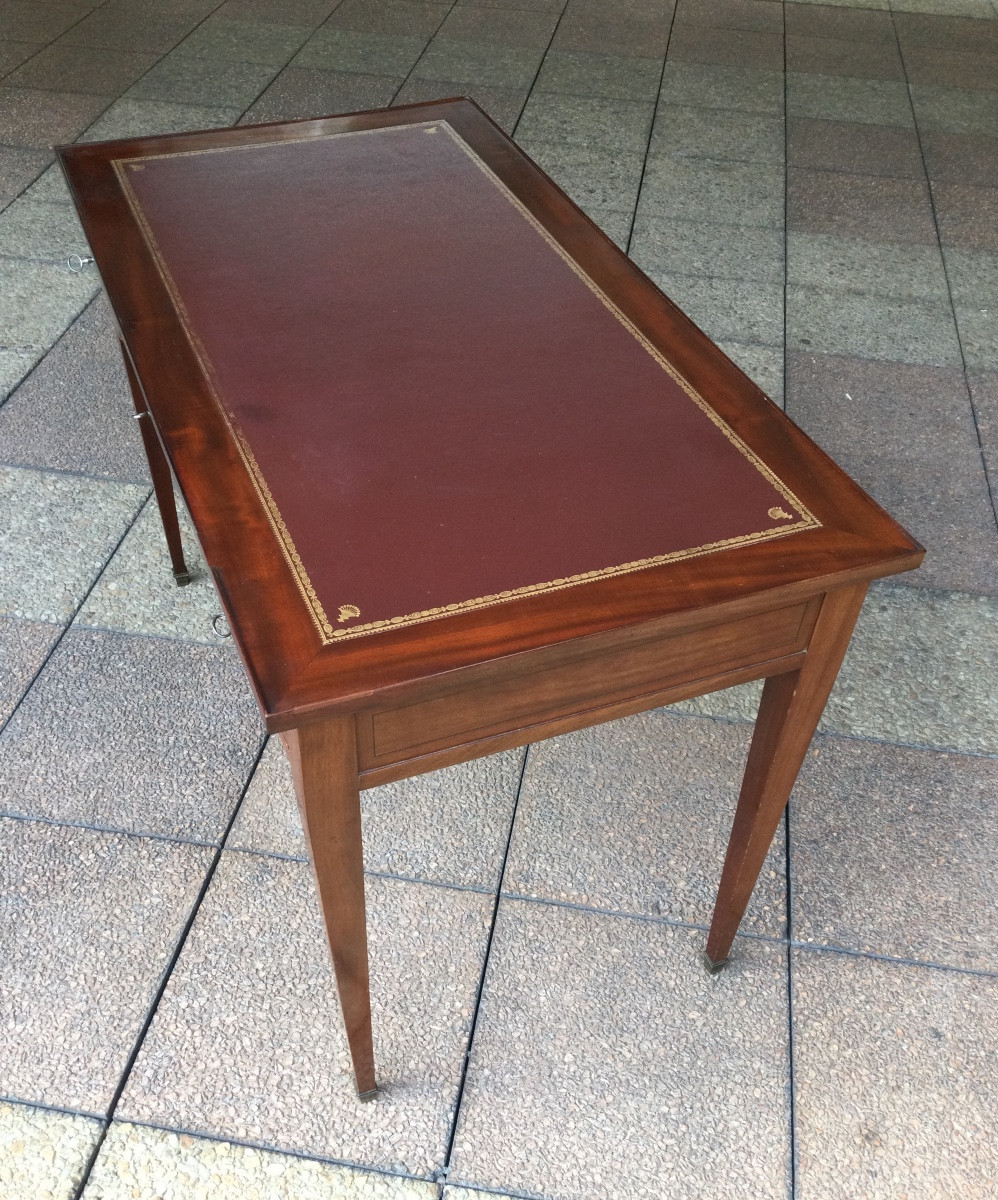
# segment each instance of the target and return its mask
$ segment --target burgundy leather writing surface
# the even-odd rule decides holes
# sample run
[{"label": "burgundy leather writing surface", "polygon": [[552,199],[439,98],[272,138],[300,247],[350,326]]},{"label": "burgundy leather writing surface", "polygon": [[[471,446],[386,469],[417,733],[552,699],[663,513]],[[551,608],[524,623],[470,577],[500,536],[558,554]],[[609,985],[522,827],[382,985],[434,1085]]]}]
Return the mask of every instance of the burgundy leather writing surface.
[{"label": "burgundy leather writing surface", "polygon": [[323,640],[359,635],[661,562],[806,529],[819,524],[610,305],[444,121],[301,140],[122,160],[117,172],[241,450]]}]

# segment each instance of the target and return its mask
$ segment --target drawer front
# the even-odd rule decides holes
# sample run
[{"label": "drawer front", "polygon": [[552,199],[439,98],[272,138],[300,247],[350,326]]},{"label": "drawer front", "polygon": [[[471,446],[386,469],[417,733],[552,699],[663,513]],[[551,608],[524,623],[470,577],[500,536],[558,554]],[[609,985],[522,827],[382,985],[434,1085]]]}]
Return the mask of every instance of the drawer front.
[{"label": "drawer front", "polygon": [[802,603],[691,633],[649,641],[542,669],[523,669],[492,681],[406,706],[372,712],[369,726],[361,722],[359,750],[363,769],[602,707],[795,652],[805,648],[816,609],[814,603]]}]

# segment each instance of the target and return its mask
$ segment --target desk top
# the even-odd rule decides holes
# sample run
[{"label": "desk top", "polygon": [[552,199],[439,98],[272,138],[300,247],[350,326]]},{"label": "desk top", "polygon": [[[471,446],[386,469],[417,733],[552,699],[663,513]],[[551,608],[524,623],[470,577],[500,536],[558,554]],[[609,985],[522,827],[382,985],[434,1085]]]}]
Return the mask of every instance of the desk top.
[{"label": "desk top", "polygon": [[878,575],[912,566],[918,546],[835,468],[467,100],[348,117],[64,148],[62,158],[121,329],[263,704],[270,717],[355,694],[364,674],[382,685],[523,649],[708,606],[843,571]]}]

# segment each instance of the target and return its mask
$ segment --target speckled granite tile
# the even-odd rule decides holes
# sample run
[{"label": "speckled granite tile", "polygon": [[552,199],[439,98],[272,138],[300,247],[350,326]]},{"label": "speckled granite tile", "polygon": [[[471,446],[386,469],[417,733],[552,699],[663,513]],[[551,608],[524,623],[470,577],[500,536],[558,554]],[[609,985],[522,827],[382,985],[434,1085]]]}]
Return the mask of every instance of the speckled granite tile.
[{"label": "speckled granite tile", "polygon": [[80,315],[33,372],[0,410],[0,454],[11,463],[147,483],[150,476],[136,423],[113,320],[103,299],[99,298]]},{"label": "speckled granite tile", "polygon": [[127,93],[130,98],[224,107],[243,107],[252,102],[274,77],[276,68],[268,64],[218,61],[209,55],[167,55],[131,87]]},{"label": "speckled granite tile", "polygon": [[218,645],[220,638],[213,632],[212,621],[222,610],[213,582],[202,555],[193,526],[182,503],[178,502],[178,514],[186,564],[194,577],[189,584],[179,588],[174,579],[156,498],[151,495],[138,518],[109,562],[75,618],[75,624]]},{"label": "speckled granite tile", "polygon": [[317,31],[301,49],[290,64],[293,68],[376,75],[405,77],[417,63],[428,43],[424,36],[404,36],[352,31],[327,25]]},{"label": "speckled granite tile", "polygon": [[64,265],[70,253],[89,254],[89,249],[75,210],[65,205],[47,203],[26,195],[17,199],[0,214],[0,255],[40,260]]},{"label": "speckled granite tile", "polygon": [[[992,754],[998,753],[998,697],[993,680],[993,665],[998,659],[998,600],[992,597],[923,590],[880,582],[871,589],[838,679],[819,727],[825,731],[926,747]],[[754,720],[758,705],[759,685],[747,685],[674,706],[675,711],[697,712],[743,720]]]},{"label": "speckled granite tile", "polygon": [[913,119],[906,85],[899,81],[852,78],[820,74],[787,73],[787,113],[791,116],[825,120],[842,121],[898,126],[903,128],[912,127]]},{"label": "speckled granite tile", "polygon": [[57,41],[43,49],[5,79],[5,84],[18,87],[49,89],[60,92],[91,93],[107,96],[117,96],[158,61],[158,51],[114,50]]},{"label": "speckled granite tile", "polygon": [[774,344],[782,341],[784,329],[783,288],[780,284],[652,272],[652,278],[670,299],[714,340],[729,340]]},{"label": "speckled granite tile", "polygon": [[998,891],[998,821],[994,800],[998,792],[998,759],[942,753],[822,736],[806,759],[794,796],[791,819],[794,939],[893,956],[993,971],[998,969],[998,913],[992,899]]},{"label": "speckled granite tile", "polygon": [[983,134],[960,135],[938,131],[925,130],[921,132],[921,143],[928,175],[933,182],[941,180],[985,186],[998,186],[998,136],[989,137]]},{"label": "speckled granite tile", "polygon": [[55,144],[70,141],[83,130],[108,106],[113,97],[0,86],[0,143],[12,146],[23,146],[49,149]]},{"label": "speckled granite tile", "polygon": [[905,51],[904,59],[908,79],[912,84],[941,86],[950,88],[992,90],[998,89],[998,61],[993,54],[979,53],[969,50],[949,50],[937,47],[911,47]]},{"label": "speckled granite tile", "polygon": [[895,38],[890,15],[886,12],[864,11],[851,11],[852,7],[867,10],[889,8],[886,0],[880,3],[868,3],[864,0],[853,0],[846,6],[842,6],[839,0],[833,0],[833,4],[821,0],[812,8],[810,0],[785,5],[785,21],[788,34],[798,36],[832,37],[852,40],[893,42]]},{"label": "speckled granite tile", "polygon": [[212,1196],[213,1200],[246,1200],[249,1196],[277,1200],[411,1200],[437,1200],[439,1190],[435,1184],[374,1173],[225,1142],[115,1121],[109,1130],[81,1200],[132,1200],[137,1196],[165,1195],[189,1198]]},{"label": "speckled granite tile", "polygon": [[649,148],[649,156],[671,158],[702,158],[783,164],[785,156],[783,118],[774,115],[685,107],[662,103],[658,107]]},{"label": "speckled granite tile", "polygon": [[488,87],[459,80],[431,80],[411,76],[395,94],[392,105],[399,105],[460,96],[469,96],[508,134],[512,134],[527,98],[527,89],[513,89]]},{"label": "speckled granite tile", "polygon": [[601,145],[583,146],[525,137],[523,147],[539,166],[580,206],[633,211],[642,177],[643,159],[640,153]]},{"label": "speckled granite tile", "polygon": [[782,229],[784,222],[785,191],[783,169],[779,165],[702,159],[671,159],[653,158],[648,161],[641,190],[640,215],[654,218],[695,220],[740,226],[758,226]]},{"label": "speckled granite tile", "polygon": [[25,1105],[0,1102],[0,1189],[13,1200],[17,1197],[43,1197],[47,1200],[72,1200],[102,1129],[101,1123],[90,1118],[54,1112]]},{"label": "speckled granite tile", "polygon": [[898,578],[905,586],[946,588],[972,592],[998,593],[998,538],[964,373],[958,368],[923,367],[853,358],[794,353],[788,356],[787,412],[859,483],[928,548],[922,567]]},{"label": "speckled granite tile", "polygon": [[0,617],[0,726],[7,720],[59,635],[60,627],[51,623],[27,621],[6,617]]},{"label": "speckled granite tile", "polygon": [[[448,10],[444,4],[412,6],[435,10],[421,30],[430,34],[437,27],[434,18],[444,17],[435,36],[441,42],[475,43],[481,45],[546,49],[558,24],[559,14],[541,9],[509,9],[455,5]],[[411,6],[403,4],[403,11]]]},{"label": "speckled granite tile", "polygon": [[435,39],[427,47],[413,69],[414,77],[459,81],[486,86],[529,90],[540,67],[543,56],[543,49],[526,49],[515,47],[502,47],[472,43],[442,41]]},{"label": "speckled granite tile", "polygon": [[99,289],[99,279],[88,272],[71,273],[64,263],[48,263],[0,258],[0,326],[3,330],[7,350],[38,360],[94,297]]},{"label": "speckled granite tile", "polygon": [[874,41],[819,37],[792,33],[786,37],[786,65],[789,72],[874,79],[905,80],[905,74],[896,44],[886,39]]},{"label": "speckled granite tile", "polygon": [[785,951],[764,942],[741,940],[727,973],[711,978],[698,962],[702,934],[663,925],[524,902],[502,902],[456,1139],[450,1179],[456,1184],[490,1187],[566,1200],[619,1196],[685,1200],[741,1196],[787,1198],[790,1164]]},{"label": "speckled granite tile", "polygon": [[40,149],[7,147],[0,149],[0,208],[4,208],[27,188],[39,175],[51,160],[51,155],[45,150]]},{"label": "speckled granite tile", "polygon": [[206,874],[212,852],[204,848],[23,820],[1,820],[0,863],[6,918],[0,927],[4,966],[4,986],[0,991],[0,1021],[7,1034],[0,1045],[0,1072],[7,1094],[36,1102],[101,1114],[108,1106],[157,986]]},{"label": "speckled granite tile", "polygon": [[661,61],[666,52],[668,41],[668,10],[659,10],[650,14],[645,10],[620,11],[619,7],[614,11],[621,14],[609,22],[602,7],[595,9],[571,4],[562,15],[551,41],[552,48],[563,52],[602,53],[622,56],[647,57]]},{"label": "speckled granite tile", "polygon": [[917,124],[920,131],[937,131],[965,135],[982,135],[993,138],[998,127],[998,92],[937,87],[926,84],[912,84],[910,90]]},{"label": "speckled granite tile", "polygon": [[790,285],[787,289],[787,348],[792,350],[819,354],[863,357],[888,361],[939,366],[961,366],[962,362],[952,308],[949,303],[907,299],[864,293]]},{"label": "speckled granite tile", "polygon": [[734,233],[730,225],[710,224],[704,221],[671,220],[649,216],[643,211],[636,220],[629,256],[649,275],[685,274],[703,276],[714,276],[768,283],[782,283],[784,279],[784,234],[782,230],[743,226]]},{"label": "speckled granite tile", "polygon": [[668,56],[670,61],[704,64],[728,65],[766,70],[782,70],[784,62],[783,32],[743,28],[733,29],[715,25],[684,22],[673,25],[668,47]]},{"label": "speckled granite tile", "polygon": [[914,129],[910,129],[856,122],[821,120],[792,116],[787,122],[787,153],[789,165],[802,168],[894,177],[922,178],[923,170],[918,137]]},{"label": "speckled granite tile", "polygon": [[998,187],[979,187],[961,183],[933,182],[932,193],[939,225],[939,237],[944,246],[957,246],[987,252],[998,252]]},{"label": "speckled granite tile", "polygon": [[71,205],[72,201],[61,167],[57,163],[53,163],[39,177],[30,190],[31,199],[53,203]]},{"label": "speckled granite tile", "polygon": [[644,153],[653,115],[653,104],[626,100],[534,93],[527,103],[517,129],[517,141],[529,150],[531,144],[577,145],[588,148],[601,146],[617,153]]},{"label": "speckled granite tile", "polygon": [[40,350],[36,352],[15,350],[11,351],[0,349],[0,404],[13,391],[28,373],[38,360],[41,354]]},{"label": "speckled granite tile", "polygon": [[902,48],[925,47],[949,50],[975,50],[998,54],[998,26],[964,19],[957,15],[947,17],[945,10],[955,10],[962,0],[929,0],[928,7],[943,10],[930,15],[903,11],[910,6],[905,0],[894,0],[893,6],[895,10],[894,23]]},{"label": "speckled granite tile", "polygon": [[[504,888],[512,893],[699,924],[709,924],[751,732],[745,727],[658,712],[635,716],[532,745],[520,797]],[[782,828],[763,870],[743,928],[777,937],[784,936],[785,910]]]},{"label": "speckled granite tile", "polygon": [[652,58],[589,53],[580,53],[552,50],[545,57],[535,85],[535,91],[587,96],[600,96],[617,99],[654,100],[657,94],[662,68],[660,61]]},{"label": "speckled granite tile", "polygon": [[357,1101],[312,875],[307,864],[229,851],[224,857],[165,993],[121,1101],[119,1116],[334,1157],[348,1162],[425,1176],[442,1165],[491,915],[491,899],[478,893],[375,878],[367,880],[374,1034],[381,1092],[373,1105]]},{"label": "speckled granite tile", "polygon": [[401,83],[401,78],[372,75],[309,70],[290,66],[280,75],[240,119],[240,124],[311,117],[388,105]]},{"label": "speckled granite tile", "polygon": [[70,619],[145,499],[148,489],[142,486],[18,468],[0,467],[0,509],[5,568],[0,577],[0,614],[61,623]]},{"label": "speckled granite tile", "polygon": [[787,223],[791,230],[860,238],[873,242],[937,245],[937,235],[929,193],[924,180],[891,178],[789,168],[787,175]]},{"label": "speckled granite tile", "polygon": [[[494,889],[497,885],[522,768],[523,750],[513,750],[361,792],[366,869],[430,881]],[[289,766],[279,738],[271,738],[254,773],[226,846],[233,848],[273,852],[305,859],[307,854]]]},{"label": "speckled granite tile", "polygon": [[226,127],[232,125],[241,114],[241,107],[210,107],[122,97],[114,102],[100,118],[90,126],[78,140],[88,142]]},{"label": "speckled granite tile", "polygon": [[336,7],[325,27],[400,36],[411,35],[429,38],[440,26],[448,11],[446,0],[407,0],[400,2],[385,0],[372,4],[365,0],[343,0]]},{"label": "speckled granite tile", "polygon": [[782,347],[721,341],[718,347],[741,368],[765,394],[780,407],[784,407],[784,352]]},{"label": "speckled granite tile", "polygon": [[664,70],[661,95],[661,103],[717,109],[732,109],[740,111],[782,114],[784,110],[784,84],[782,72],[757,70],[736,67],[673,63],[667,61]]},{"label": "speckled granite tile", "polygon": [[219,839],[242,791],[262,741],[262,724],[236,654],[232,650],[97,631],[70,629],[0,737],[0,776],[4,781],[4,808],[9,812],[136,832],[149,832],[211,841]]},{"label": "speckled granite tile", "polygon": [[805,233],[791,229],[787,238],[787,278],[789,283],[826,289],[839,289],[907,298],[946,302],[949,297],[946,276],[938,245],[918,245],[891,243],[873,243],[860,237],[847,237],[834,234]]},{"label": "speckled granite tile", "polygon": [[4,31],[7,37],[45,43],[58,37],[92,8],[91,0],[77,0],[70,2],[59,0],[59,3],[49,3],[42,5],[34,3],[9,3],[5,6],[4,17],[5,24]]},{"label": "speckled granite tile", "polygon": [[971,1200],[988,1200],[993,1191],[990,1181],[998,1176],[998,1145],[992,1135],[998,1095],[994,1065],[998,1050],[998,979],[895,964],[825,952],[793,951],[795,1119],[799,1200],[819,1200],[841,1194],[842,1180],[862,1180],[862,1195],[870,1200],[895,1200],[899,1197],[961,1196]]},{"label": "speckled granite tile", "polygon": [[153,7],[138,9],[132,5],[105,4],[98,6],[83,19],[67,30],[62,39],[62,44],[118,51],[123,50],[163,53],[175,45],[191,32],[203,15],[171,11]]},{"label": "speckled granite tile", "polygon": [[12,71],[43,48],[44,42],[9,38],[6,29],[0,43],[0,75],[5,75]]},{"label": "speckled granite tile", "polygon": [[974,303],[955,301],[954,305],[961,345],[968,368],[972,370],[998,370],[998,302]]},{"label": "speckled granite tile", "polygon": [[580,205],[585,213],[622,251],[626,251],[633,219],[633,210],[604,207],[594,203]]},{"label": "speckled granite tile", "polygon": [[[968,373],[968,379],[984,456],[988,464],[992,482],[998,478],[998,371],[990,371],[973,370]],[[996,519],[998,519],[998,503],[996,503]],[[998,502],[998,497],[992,496],[993,501]]]}]

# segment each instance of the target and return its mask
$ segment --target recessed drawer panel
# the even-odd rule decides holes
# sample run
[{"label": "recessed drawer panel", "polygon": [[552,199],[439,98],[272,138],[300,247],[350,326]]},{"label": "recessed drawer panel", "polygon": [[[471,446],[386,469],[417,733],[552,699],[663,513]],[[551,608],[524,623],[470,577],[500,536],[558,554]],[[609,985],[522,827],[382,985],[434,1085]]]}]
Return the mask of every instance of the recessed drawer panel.
[{"label": "recessed drawer panel", "polygon": [[670,686],[760,662],[805,648],[814,607],[804,603],[741,619],[700,631],[648,641],[543,669],[525,669],[494,683],[449,692],[420,703],[372,713],[369,738],[361,737],[362,766],[373,766],[599,707],[663,690]]}]

